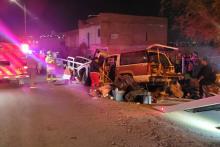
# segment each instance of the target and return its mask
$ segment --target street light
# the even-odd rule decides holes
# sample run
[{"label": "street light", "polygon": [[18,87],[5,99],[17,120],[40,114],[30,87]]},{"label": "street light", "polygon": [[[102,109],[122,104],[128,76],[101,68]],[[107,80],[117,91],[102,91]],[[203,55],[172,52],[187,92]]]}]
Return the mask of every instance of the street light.
[{"label": "street light", "polygon": [[10,0],[10,2],[18,2],[15,0]]},{"label": "street light", "polygon": [[24,32],[26,36],[27,30],[27,11],[26,6],[24,3],[23,6],[17,1],[19,0],[10,0],[10,2],[14,3],[20,7],[24,12]]},{"label": "street light", "polygon": [[96,17],[100,15],[90,15],[92,14],[88,15],[88,17]]}]

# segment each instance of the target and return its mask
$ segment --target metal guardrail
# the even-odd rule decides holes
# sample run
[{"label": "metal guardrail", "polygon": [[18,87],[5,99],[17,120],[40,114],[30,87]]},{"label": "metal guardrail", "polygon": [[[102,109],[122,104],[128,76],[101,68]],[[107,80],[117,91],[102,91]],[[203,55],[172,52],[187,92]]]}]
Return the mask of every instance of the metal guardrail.
[{"label": "metal guardrail", "polygon": [[[78,56],[74,57],[76,58],[72,57],[68,56],[70,57],[67,57],[67,59],[58,58],[56,59],[56,63],[58,66],[62,66],[74,71],[77,72],[78,75],[80,75],[80,71],[81,69],[85,69],[86,75],[87,76],[88,76],[89,68],[91,61],[91,60],[84,57]],[[83,63],[75,61],[75,59],[80,59],[87,60],[87,62]]]}]

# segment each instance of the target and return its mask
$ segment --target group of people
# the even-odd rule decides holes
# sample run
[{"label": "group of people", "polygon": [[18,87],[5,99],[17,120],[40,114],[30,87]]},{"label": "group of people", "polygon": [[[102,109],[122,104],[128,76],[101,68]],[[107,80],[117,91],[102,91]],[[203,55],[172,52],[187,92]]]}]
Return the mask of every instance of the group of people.
[{"label": "group of people", "polygon": [[170,58],[172,62],[175,66],[175,71],[176,73],[180,73],[185,72],[190,73],[191,77],[193,73],[193,68],[197,63],[198,65],[199,58],[198,54],[195,50],[193,53],[189,54],[184,54],[180,53],[180,52],[175,55],[177,56],[170,56]]},{"label": "group of people", "polygon": [[[216,71],[209,61],[207,57],[199,58],[197,53],[194,56],[190,56],[193,58],[190,58],[186,59],[184,64],[185,66],[184,79],[182,79],[178,82],[181,84],[183,92],[184,92],[184,97],[189,97],[195,99],[203,98],[208,96],[207,87],[208,86],[214,84],[216,80]],[[197,93],[195,92],[198,91]]]}]

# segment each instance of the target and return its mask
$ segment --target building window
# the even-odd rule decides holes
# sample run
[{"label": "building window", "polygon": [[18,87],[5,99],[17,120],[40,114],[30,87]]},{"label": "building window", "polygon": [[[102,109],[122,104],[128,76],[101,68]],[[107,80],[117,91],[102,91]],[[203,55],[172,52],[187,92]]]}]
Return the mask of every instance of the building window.
[{"label": "building window", "polygon": [[148,33],[146,31],[145,37],[145,41],[148,41]]},{"label": "building window", "polygon": [[100,27],[98,30],[98,37],[100,37]]}]

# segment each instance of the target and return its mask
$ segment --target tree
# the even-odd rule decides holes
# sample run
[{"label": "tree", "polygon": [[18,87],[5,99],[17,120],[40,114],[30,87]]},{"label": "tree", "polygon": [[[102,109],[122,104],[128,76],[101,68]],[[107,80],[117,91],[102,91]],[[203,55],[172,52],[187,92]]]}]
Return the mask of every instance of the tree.
[{"label": "tree", "polygon": [[174,24],[172,28],[172,29],[176,30],[180,30],[181,33],[187,37],[198,42],[208,43],[212,42],[220,44],[220,1],[218,0],[165,0],[161,0],[161,14],[168,17],[169,21],[173,22]]}]

